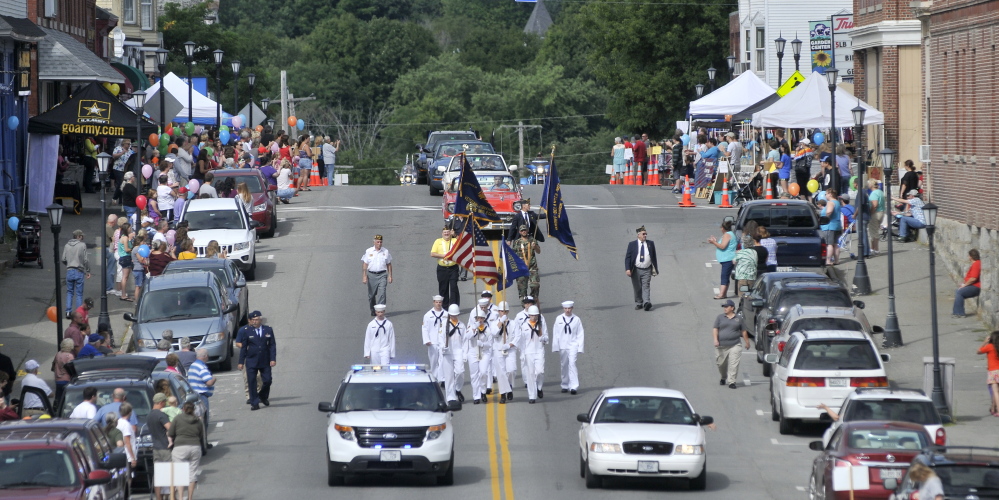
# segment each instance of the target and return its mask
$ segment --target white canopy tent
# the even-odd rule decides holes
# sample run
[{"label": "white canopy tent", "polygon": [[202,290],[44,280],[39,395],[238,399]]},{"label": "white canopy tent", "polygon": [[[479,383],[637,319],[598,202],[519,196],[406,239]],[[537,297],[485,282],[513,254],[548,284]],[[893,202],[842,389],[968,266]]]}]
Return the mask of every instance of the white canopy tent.
[{"label": "white canopy tent", "polygon": [[[192,112],[193,123],[203,125],[216,125],[217,102],[193,89],[191,98],[193,113]],[[170,121],[183,123],[187,122],[188,112],[188,85],[180,78],[171,72],[162,79],[167,92],[183,105],[182,109]],[[158,95],[161,85],[157,82],[145,91],[147,105],[158,102]],[[222,111],[223,124],[230,125],[231,115]],[[132,99],[125,103],[134,109],[135,105]]]},{"label": "white canopy tent", "polygon": [[[831,104],[831,96],[825,76],[814,71],[806,80],[774,104],[761,111],[752,114],[752,123],[753,127],[771,127],[795,129],[810,128],[828,128],[832,127]],[[849,128],[854,126],[854,119],[851,110],[859,103],[866,111],[863,125],[884,125],[884,114],[841,88],[835,86],[836,97],[835,108],[836,128]]]},{"label": "white canopy tent", "polygon": [[745,71],[727,84],[705,96],[695,101],[690,102],[690,113],[691,117],[715,116],[720,117],[736,114],[757,103],[774,95],[775,91],[751,71]]}]

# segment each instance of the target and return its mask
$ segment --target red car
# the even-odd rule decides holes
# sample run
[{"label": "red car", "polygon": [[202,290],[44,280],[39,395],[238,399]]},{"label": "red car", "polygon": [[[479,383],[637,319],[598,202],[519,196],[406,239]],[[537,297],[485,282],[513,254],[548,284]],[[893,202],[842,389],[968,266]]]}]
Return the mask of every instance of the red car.
[{"label": "red car", "polygon": [[[495,211],[502,217],[502,223],[491,223],[481,228],[487,230],[502,230],[506,231],[509,227],[522,198],[522,194],[520,186],[511,175],[504,172],[475,172],[476,176],[486,198]],[[442,214],[446,221],[453,215],[459,178],[455,178],[445,190],[442,202]]]},{"label": "red car", "polygon": [[265,237],[274,237],[277,225],[277,219],[275,197],[277,187],[268,183],[258,169],[246,169],[222,169],[213,171],[214,178],[212,184],[218,191],[221,183],[229,179],[234,181],[233,187],[244,181],[247,185],[253,199],[251,219],[260,222],[262,226],[255,228],[257,232]]},{"label": "red car", "polygon": [[[104,500],[108,498],[103,487],[112,481],[112,474],[109,470],[93,469],[84,455],[86,444],[81,436],[75,432],[66,433],[39,431],[22,433],[21,437],[8,436],[0,442],[0,495],[0,499],[15,499]],[[119,498],[123,498],[125,492],[118,492]]]},{"label": "red car", "polygon": [[[811,478],[809,484],[809,498],[814,500],[823,499],[847,500],[851,498],[858,500],[888,499],[892,492],[884,488],[884,480],[891,479],[900,480],[905,474],[911,461],[926,447],[933,442],[923,425],[905,422],[867,421],[846,422],[836,430],[826,447],[822,447],[822,441],[814,441],[809,444],[810,449],[822,452],[813,462]],[[868,467],[868,488],[859,489],[865,485],[855,483],[852,497],[849,488],[849,473],[845,473],[843,484],[835,484],[833,478],[837,471],[860,466]]]}]

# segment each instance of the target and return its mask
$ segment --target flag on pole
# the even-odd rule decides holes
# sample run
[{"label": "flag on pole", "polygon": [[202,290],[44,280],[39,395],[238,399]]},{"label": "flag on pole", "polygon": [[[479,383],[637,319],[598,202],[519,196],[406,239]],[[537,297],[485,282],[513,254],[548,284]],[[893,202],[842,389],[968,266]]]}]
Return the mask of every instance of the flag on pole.
[{"label": "flag on pole", "polygon": [[567,248],[572,256],[578,260],[577,251],[569,223],[562,196],[560,182],[553,156],[549,169],[549,175],[542,194],[541,205],[546,212],[548,235],[557,239]]},{"label": "flag on pole", "polygon": [[459,217],[469,217],[476,220],[496,223],[501,222],[501,218],[488,201],[469,163],[462,152],[461,157],[462,167],[459,179],[459,184],[455,201],[454,214]]},{"label": "flag on pole", "polygon": [[454,261],[464,268],[473,272],[473,279],[482,279],[487,285],[495,285],[499,277],[496,260],[490,245],[473,218],[468,218],[461,234],[446,259]]},{"label": "flag on pole", "polygon": [[500,282],[497,289],[502,290],[511,287],[517,278],[529,275],[529,268],[522,258],[516,254],[505,239],[501,239],[500,244],[500,250],[503,273],[503,278]]}]

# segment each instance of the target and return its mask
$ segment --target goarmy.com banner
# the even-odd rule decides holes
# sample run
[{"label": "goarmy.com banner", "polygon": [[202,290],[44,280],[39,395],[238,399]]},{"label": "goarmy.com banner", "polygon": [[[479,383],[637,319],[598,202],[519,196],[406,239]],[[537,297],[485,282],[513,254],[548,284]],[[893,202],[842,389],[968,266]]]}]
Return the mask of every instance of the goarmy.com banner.
[{"label": "goarmy.com banner", "polygon": [[101,136],[125,136],[125,131],[124,127],[120,127],[96,125],[64,124],[63,123],[61,131],[62,135],[71,134],[79,134]]}]

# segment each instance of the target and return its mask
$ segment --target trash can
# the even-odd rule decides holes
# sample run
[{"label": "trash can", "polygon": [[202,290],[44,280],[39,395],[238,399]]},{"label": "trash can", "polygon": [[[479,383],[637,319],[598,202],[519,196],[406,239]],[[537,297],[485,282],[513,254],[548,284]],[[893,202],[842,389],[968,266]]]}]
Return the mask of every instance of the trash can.
[{"label": "trash can", "polygon": [[[956,359],[952,357],[939,357],[941,371],[942,387],[944,394],[946,404],[952,415],[955,415],[954,401],[953,397],[954,391],[954,372],[956,363]],[[923,390],[928,397],[932,394],[933,386],[933,357],[924,357],[923,361],[924,367]]]}]

